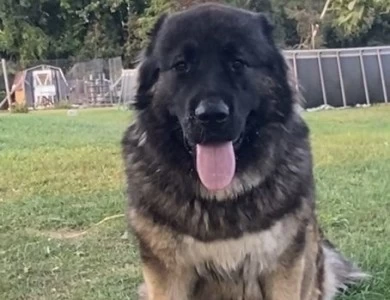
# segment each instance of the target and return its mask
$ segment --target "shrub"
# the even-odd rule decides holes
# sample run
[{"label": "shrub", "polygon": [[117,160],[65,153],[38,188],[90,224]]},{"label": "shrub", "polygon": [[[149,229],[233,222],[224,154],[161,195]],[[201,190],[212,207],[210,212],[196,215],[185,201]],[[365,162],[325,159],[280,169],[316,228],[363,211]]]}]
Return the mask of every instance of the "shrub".
[{"label": "shrub", "polygon": [[57,109],[68,109],[72,108],[72,106],[68,101],[64,100],[60,100],[59,102],[55,103],[54,108]]},{"label": "shrub", "polygon": [[16,103],[12,108],[12,113],[28,113],[29,111],[28,107],[26,106],[28,105]]}]

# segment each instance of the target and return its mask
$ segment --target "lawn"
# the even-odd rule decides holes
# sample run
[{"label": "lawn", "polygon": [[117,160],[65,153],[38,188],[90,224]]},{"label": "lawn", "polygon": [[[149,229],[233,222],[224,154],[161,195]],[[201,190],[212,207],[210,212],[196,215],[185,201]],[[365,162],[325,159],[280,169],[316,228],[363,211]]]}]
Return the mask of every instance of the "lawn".
[{"label": "lawn", "polygon": [[[125,206],[124,183],[119,144],[124,129],[131,118],[131,113],[114,109],[95,109],[91,110],[80,110],[78,116],[68,116],[65,110],[35,112],[27,114],[0,114],[0,299],[136,299],[135,290],[141,279],[137,252],[130,237],[125,237],[125,223],[122,215]],[[339,300],[390,300],[390,105],[370,108],[305,113],[311,129],[317,185],[319,217],[326,232],[345,254],[353,259],[374,277],[366,283],[350,291],[348,295],[341,296]]]}]

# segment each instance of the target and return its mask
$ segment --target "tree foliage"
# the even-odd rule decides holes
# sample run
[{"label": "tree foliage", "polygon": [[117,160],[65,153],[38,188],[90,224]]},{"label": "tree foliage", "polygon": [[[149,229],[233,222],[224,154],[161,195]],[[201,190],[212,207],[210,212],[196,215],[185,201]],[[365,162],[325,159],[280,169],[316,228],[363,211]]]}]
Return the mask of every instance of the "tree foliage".
[{"label": "tree foliage", "polygon": [[[159,15],[165,12],[177,11],[206,0],[0,0],[0,56],[10,59],[23,61],[74,57],[83,59],[121,55],[130,66],[140,50],[145,44],[148,33]],[[332,0],[324,18],[319,18],[326,0],[225,0],[226,3],[255,11],[268,12],[275,26],[275,37],[279,45],[285,48],[313,48],[313,27],[318,25],[320,29],[315,38],[315,47],[340,47],[390,44],[390,6],[387,0]]]},{"label": "tree foliage", "polygon": [[373,27],[374,23],[384,15],[388,15],[390,12],[390,3],[382,0],[352,0],[348,1],[342,0],[333,0],[330,9],[335,17],[333,22],[335,26],[340,27],[343,33],[348,36],[358,36],[366,33]]}]

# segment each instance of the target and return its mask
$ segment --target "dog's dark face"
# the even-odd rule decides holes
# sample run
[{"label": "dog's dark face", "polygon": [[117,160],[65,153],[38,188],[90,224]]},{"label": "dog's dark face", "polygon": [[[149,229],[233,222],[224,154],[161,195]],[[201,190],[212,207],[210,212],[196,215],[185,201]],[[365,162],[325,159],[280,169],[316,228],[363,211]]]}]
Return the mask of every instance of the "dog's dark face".
[{"label": "dog's dark face", "polygon": [[286,67],[280,52],[276,49],[272,36],[272,27],[264,15],[214,4],[206,4],[167,17],[163,15],[158,21],[151,35],[150,43],[144,54],[139,71],[139,86],[136,99],[136,108],[147,111],[166,124],[169,119],[173,128],[175,123],[180,124],[176,138],[183,146],[193,150],[196,145],[202,145],[232,142],[237,153],[245,139],[249,139],[263,126],[272,122],[282,122],[290,114],[292,107],[291,92],[287,82]]}]

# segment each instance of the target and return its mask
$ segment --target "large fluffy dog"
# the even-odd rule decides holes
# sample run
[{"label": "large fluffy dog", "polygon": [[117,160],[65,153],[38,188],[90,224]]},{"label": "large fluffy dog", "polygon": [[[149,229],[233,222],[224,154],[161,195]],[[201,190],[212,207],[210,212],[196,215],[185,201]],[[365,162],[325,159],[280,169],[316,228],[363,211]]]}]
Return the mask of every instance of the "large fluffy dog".
[{"label": "large fluffy dog", "polygon": [[295,108],[296,97],[291,86],[285,60],[275,45],[272,36],[272,27],[264,15],[215,4],[204,4],[180,13],[161,17],[155,26],[139,67],[139,79],[135,101],[136,115],[134,123],[127,130],[122,142],[127,175],[129,203],[128,212],[129,222],[139,244],[145,283],[140,298],[151,300],[239,300],[323,300],[333,299],[337,290],[361,277],[361,273],[325,240],[316,221],[311,153],[308,129]]}]

